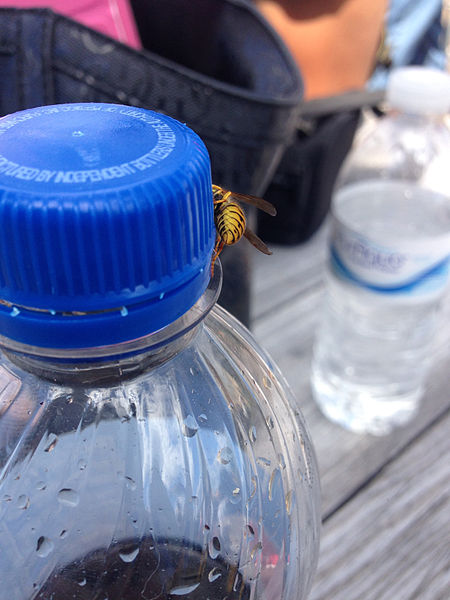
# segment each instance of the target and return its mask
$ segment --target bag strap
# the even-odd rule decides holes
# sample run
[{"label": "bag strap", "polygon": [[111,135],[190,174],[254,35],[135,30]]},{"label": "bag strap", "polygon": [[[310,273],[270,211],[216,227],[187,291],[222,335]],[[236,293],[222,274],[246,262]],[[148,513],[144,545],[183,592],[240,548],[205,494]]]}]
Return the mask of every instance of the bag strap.
[{"label": "bag strap", "polygon": [[285,245],[293,245],[302,243],[309,239],[319,228],[328,214],[334,184],[341,166],[352,144],[355,133],[359,124],[362,110],[381,107],[384,97],[384,91],[370,91],[362,90],[349,92],[335,96],[311,100],[302,104],[296,135],[293,142],[286,150],[265,194],[265,199],[276,205],[277,213],[276,219],[270,219],[263,213],[258,213],[258,234],[267,242]]},{"label": "bag strap", "polygon": [[385,94],[384,90],[372,90],[365,89],[361,90],[352,90],[338,95],[315,99],[304,102],[301,105],[300,114],[301,118],[319,118],[326,115],[337,114],[337,113],[377,106],[381,104],[384,99]]}]

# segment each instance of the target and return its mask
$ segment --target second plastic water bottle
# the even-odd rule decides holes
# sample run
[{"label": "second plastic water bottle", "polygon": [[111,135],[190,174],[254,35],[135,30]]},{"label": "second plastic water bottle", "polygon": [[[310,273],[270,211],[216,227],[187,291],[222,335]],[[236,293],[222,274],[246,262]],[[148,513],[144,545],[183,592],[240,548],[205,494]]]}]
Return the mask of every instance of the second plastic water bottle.
[{"label": "second plastic water bottle", "polygon": [[450,201],[446,193],[446,170],[442,168],[450,160],[450,135],[441,119],[450,104],[450,79],[446,74],[418,68],[395,71],[388,86],[388,102],[397,111],[380,120],[374,131],[350,155],[340,179],[340,186],[334,197],[325,311],[316,340],[312,370],[312,388],[319,406],[328,417],[355,431],[383,434],[406,422],[415,414],[433,356],[434,342],[448,279],[448,259],[450,252]]}]

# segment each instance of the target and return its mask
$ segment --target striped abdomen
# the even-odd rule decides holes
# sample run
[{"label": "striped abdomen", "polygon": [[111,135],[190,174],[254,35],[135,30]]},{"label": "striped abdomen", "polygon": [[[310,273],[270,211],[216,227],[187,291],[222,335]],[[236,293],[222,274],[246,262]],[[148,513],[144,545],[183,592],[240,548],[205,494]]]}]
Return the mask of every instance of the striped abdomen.
[{"label": "striped abdomen", "polygon": [[238,204],[233,202],[222,203],[215,206],[215,222],[218,235],[225,245],[231,245],[239,241],[245,232],[246,226],[246,220],[244,212]]}]

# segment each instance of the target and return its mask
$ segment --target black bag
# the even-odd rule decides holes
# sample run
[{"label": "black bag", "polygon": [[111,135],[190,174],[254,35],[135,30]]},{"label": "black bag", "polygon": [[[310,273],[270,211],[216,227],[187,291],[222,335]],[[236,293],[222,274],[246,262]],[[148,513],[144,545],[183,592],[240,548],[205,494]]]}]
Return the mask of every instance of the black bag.
[{"label": "black bag", "polygon": [[[139,52],[67,18],[46,9],[0,9],[0,115],[36,106],[70,102],[112,102],[137,106],[163,112],[187,124],[202,137],[210,153],[214,183],[242,193],[261,195],[267,187],[286,147],[293,136],[303,92],[301,77],[293,60],[280,39],[254,7],[243,0],[133,0],[132,5],[145,50]],[[245,242],[224,251],[222,261],[224,269],[224,288],[219,301],[243,322],[249,325],[250,246]]]},{"label": "black bag", "polygon": [[333,190],[339,170],[350,148],[361,117],[361,109],[367,107],[376,107],[384,97],[384,91],[352,91],[343,94],[309,101],[302,104],[301,113],[294,140],[287,149],[277,170],[265,194],[265,199],[273,203],[277,209],[277,216],[273,219],[262,213],[258,213],[258,233],[265,241],[285,245],[295,245],[306,241],[314,234],[323,222],[329,210]]}]

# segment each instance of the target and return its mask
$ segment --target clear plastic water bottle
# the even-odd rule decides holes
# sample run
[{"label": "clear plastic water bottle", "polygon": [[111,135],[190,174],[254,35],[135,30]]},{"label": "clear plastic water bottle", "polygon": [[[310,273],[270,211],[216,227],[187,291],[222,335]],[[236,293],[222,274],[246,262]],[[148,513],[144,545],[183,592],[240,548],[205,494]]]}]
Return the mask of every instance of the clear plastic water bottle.
[{"label": "clear plastic water bottle", "polygon": [[73,104],[35,108],[0,119],[0,224],[2,229],[0,271],[0,599],[5,600],[81,600],[230,599],[304,599],[310,587],[317,560],[320,519],[318,476],[314,453],[301,415],[280,373],[245,328],[216,304],[221,279],[219,262],[211,281],[210,263],[215,237],[209,157],[201,140],[184,125],[154,112],[111,104]]},{"label": "clear plastic water bottle", "polygon": [[374,129],[357,143],[344,164],[333,200],[330,242],[330,258],[327,270],[324,315],[317,334],[312,365],[312,390],[321,410],[331,419],[354,431],[382,435],[405,423],[416,413],[428,371],[434,355],[434,341],[439,325],[448,282],[450,245],[450,133],[442,120],[450,105],[450,77],[445,73],[418,67],[394,70],[388,84],[387,96],[390,112],[378,121]]}]

